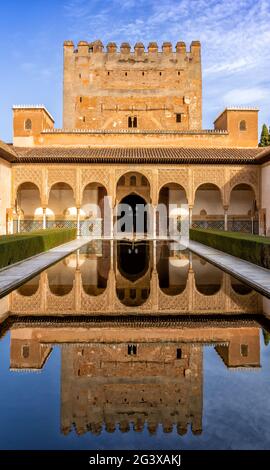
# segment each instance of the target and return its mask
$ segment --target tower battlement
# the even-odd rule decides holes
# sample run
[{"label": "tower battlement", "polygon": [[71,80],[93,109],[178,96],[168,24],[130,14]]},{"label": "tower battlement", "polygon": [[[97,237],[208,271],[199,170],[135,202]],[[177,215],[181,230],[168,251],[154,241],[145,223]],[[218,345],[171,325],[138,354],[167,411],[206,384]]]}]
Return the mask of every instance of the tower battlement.
[{"label": "tower battlement", "polygon": [[137,42],[132,49],[131,45],[127,41],[118,46],[115,42],[109,42],[106,46],[99,40],[93,42],[81,41],[75,47],[73,41],[64,41],[64,50],[70,53],[87,55],[98,54],[103,54],[105,58],[109,58],[113,53],[120,60],[124,57],[133,58],[135,60],[144,56],[144,58],[153,60],[157,58],[162,60],[163,57],[168,58],[167,56],[170,55],[176,60],[180,59],[179,55],[185,55],[189,58],[200,55],[201,45],[199,41],[192,41],[189,51],[187,50],[186,43],[181,41],[178,42],[174,48],[171,42],[163,42],[163,43],[160,49],[157,42],[150,42],[147,47],[141,42]]}]

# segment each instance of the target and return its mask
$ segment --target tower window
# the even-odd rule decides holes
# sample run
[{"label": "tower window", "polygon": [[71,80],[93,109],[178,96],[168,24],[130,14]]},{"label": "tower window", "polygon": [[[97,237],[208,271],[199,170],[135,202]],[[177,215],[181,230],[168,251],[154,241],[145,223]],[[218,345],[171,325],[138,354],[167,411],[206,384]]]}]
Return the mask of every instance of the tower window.
[{"label": "tower window", "polygon": [[127,72],[125,72],[125,76],[127,76]]},{"label": "tower window", "polygon": [[32,130],[32,123],[31,119],[27,119],[25,122],[25,130]]},{"label": "tower window", "polygon": [[80,97],[80,103],[82,103],[82,97]]},{"label": "tower window", "polygon": [[240,349],[242,358],[243,357],[247,357],[248,355],[248,345],[244,344],[241,344],[241,348]]},{"label": "tower window", "polygon": [[143,71],[142,73],[143,77],[145,74]]},{"label": "tower window", "polygon": [[83,121],[85,124],[86,119],[84,115],[83,117]]},{"label": "tower window", "polygon": [[178,76],[180,76],[180,71],[178,71]]},{"label": "tower window", "polygon": [[137,128],[137,117],[135,116],[129,116],[128,119],[128,128]]},{"label": "tower window", "polygon": [[26,359],[29,357],[29,347],[28,345],[24,345],[22,348],[22,356],[25,360]]},{"label": "tower window", "polygon": [[246,131],[247,129],[246,121],[245,120],[241,120],[243,121],[240,121],[239,127],[240,131]]},{"label": "tower window", "polygon": [[181,115],[182,114],[178,113],[176,115],[176,121],[177,123],[181,123]]},{"label": "tower window", "polygon": [[182,349],[181,348],[177,348],[176,353],[176,358],[178,359],[182,359]]},{"label": "tower window", "polygon": [[109,77],[110,73],[109,70],[107,74],[108,74]]},{"label": "tower window", "polygon": [[159,75],[162,76],[162,72],[160,72]]},{"label": "tower window", "polygon": [[137,355],[137,346],[133,344],[129,344],[128,347],[128,355]]}]

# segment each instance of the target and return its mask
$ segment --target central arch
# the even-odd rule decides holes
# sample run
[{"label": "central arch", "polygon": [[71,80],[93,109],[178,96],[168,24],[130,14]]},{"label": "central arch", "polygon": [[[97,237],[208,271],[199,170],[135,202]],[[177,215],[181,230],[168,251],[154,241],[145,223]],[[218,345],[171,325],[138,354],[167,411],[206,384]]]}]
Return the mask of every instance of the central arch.
[{"label": "central arch", "polygon": [[120,203],[120,209],[118,212],[118,232],[123,233],[129,233],[130,231],[134,234],[146,234],[148,231],[148,222],[147,203],[145,199],[141,196],[134,192],[133,192],[123,198]]}]

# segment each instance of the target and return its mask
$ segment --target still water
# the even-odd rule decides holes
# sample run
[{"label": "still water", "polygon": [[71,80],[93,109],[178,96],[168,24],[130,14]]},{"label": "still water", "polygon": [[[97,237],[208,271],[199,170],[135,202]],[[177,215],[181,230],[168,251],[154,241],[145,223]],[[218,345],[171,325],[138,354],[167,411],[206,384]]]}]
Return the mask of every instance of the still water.
[{"label": "still water", "polygon": [[93,241],[83,248],[45,271],[0,301],[0,403],[1,412],[0,449],[269,449],[270,387],[270,301],[202,259],[168,242],[141,243]]}]

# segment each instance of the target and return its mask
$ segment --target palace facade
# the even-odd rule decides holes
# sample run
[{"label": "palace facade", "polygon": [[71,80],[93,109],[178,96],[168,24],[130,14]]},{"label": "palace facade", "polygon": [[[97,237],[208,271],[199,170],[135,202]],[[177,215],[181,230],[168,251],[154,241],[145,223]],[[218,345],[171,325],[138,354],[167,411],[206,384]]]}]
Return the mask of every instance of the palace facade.
[{"label": "palace facade", "polygon": [[[168,212],[168,219],[181,220],[181,208],[184,204],[189,212],[189,224],[197,227],[212,227],[227,230],[251,232],[266,235],[270,233],[270,148],[258,149],[258,109],[233,107],[227,108],[215,119],[213,129],[202,130],[202,100],[201,47],[198,41],[193,41],[188,51],[184,42],[178,42],[174,50],[171,43],[164,42],[161,52],[156,43],[150,43],[146,51],[143,43],[137,43],[132,51],[129,43],[123,43],[119,50],[115,43],[109,43],[105,51],[101,40],[90,43],[81,41],[76,48],[71,40],[64,43],[64,96],[63,129],[55,129],[53,118],[45,106],[13,106],[14,139],[10,146],[0,141],[0,233],[12,233],[18,231],[30,231],[38,228],[76,226],[79,235],[87,235],[113,237],[113,216],[109,224],[104,224],[105,196],[109,197],[114,210],[122,201],[134,207],[138,204],[149,204],[155,214],[160,203],[177,208]],[[158,217],[152,231],[154,237],[159,234]]]}]

